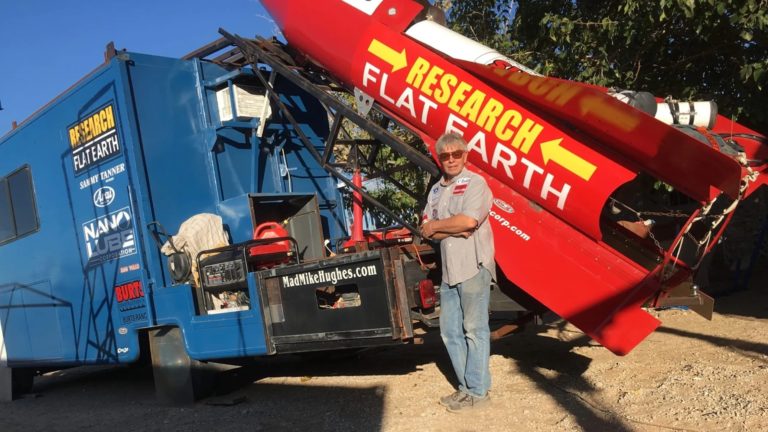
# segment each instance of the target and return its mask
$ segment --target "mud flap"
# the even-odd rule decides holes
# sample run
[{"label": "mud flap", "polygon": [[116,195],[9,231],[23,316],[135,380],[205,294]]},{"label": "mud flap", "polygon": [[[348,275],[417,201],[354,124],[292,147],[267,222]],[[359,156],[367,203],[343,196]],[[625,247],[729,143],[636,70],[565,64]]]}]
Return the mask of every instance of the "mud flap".
[{"label": "mud flap", "polygon": [[34,371],[30,369],[20,368],[0,367],[0,402],[9,402],[20,397],[22,394],[27,393],[32,389],[34,375]]},{"label": "mud flap", "polygon": [[161,403],[176,405],[192,404],[198,399],[205,397],[211,394],[215,383],[216,369],[207,363],[192,359],[188,355],[181,332],[177,327],[153,329],[149,332],[150,348],[156,396]]}]

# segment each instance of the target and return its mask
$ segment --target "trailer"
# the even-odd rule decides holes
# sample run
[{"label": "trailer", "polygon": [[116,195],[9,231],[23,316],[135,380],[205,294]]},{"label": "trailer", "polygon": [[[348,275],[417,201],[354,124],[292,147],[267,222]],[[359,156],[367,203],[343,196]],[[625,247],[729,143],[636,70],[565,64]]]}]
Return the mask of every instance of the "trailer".
[{"label": "trailer", "polygon": [[[29,389],[37,372],[81,365],[133,363],[150,354],[159,398],[171,402],[188,402],[201,395],[209,362],[235,362],[256,356],[404,343],[413,339],[412,316],[427,317],[435,312],[434,286],[428,281],[430,246],[413,244],[410,234],[371,244],[352,244],[347,253],[337,255],[331,246],[349,237],[339,182],[350,182],[337,170],[328,171],[314,154],[322,152],[331,127],[327,110],[317,98],[280,76],[230,60],[203,59],[230,44],[220,41],[178,59],[107,49],[104,63],[0,140],[0,396],[7,401]],[[270,102],[269,91],[276,94],[283,111]]]}]

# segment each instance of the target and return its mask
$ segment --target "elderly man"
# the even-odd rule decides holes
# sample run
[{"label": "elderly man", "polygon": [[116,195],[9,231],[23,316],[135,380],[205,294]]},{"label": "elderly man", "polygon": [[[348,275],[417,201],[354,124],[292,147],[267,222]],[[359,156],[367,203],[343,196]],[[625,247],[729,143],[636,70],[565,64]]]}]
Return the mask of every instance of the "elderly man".
[{"label": "elderly man", "polygon": [[440,403],[452,412],[467,410],[484,404],[489,401],[488,391],[491,383],[489,367],[490,343],[489,318],[488,311],[491,281],[495,278],[494,244],[488,216],[492,203],[492,194],[484,178],[466,169],[467,145],[461,136],[452,133],[441,136],[436,143],[436,150],[444,175],[430,192],[423,216],[421,231],[422,236],[440,242],[442,261],[441,307],[440,324],[441,334],[459,383],[458,391],[440,399]]}]

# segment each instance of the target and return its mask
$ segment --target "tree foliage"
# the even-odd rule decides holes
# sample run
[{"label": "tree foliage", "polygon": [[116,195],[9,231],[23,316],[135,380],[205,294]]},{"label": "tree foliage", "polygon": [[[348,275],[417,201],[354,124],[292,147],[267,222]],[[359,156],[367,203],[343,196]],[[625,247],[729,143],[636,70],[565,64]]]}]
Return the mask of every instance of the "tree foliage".
[{"label": "tree foliage", "polygon": [[438,2],[447,7],[450,24],[454,30],[486,44],[544,74],[618,88],[649,91],[659,96],[670,95],[679,99],[716,100],[722,114],[731,116],[763,133],[768,133],[768,113],[764,107],[768,94],[768,0],[609,0],[599,1],[557,0],[455,0]]}]

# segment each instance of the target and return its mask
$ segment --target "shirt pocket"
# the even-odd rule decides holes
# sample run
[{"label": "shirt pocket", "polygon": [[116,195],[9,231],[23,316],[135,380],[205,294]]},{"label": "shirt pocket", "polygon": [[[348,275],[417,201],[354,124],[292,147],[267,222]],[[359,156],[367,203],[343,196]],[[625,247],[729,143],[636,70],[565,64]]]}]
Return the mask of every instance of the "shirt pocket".
[{"label": "shirt pocket", "polygon": [[451,216],[453,216],[461,213],[463,204],[464,196],[463,194],[457,195],[453,193],[449,199],[448,210]]}]

